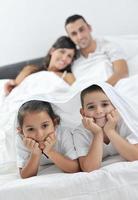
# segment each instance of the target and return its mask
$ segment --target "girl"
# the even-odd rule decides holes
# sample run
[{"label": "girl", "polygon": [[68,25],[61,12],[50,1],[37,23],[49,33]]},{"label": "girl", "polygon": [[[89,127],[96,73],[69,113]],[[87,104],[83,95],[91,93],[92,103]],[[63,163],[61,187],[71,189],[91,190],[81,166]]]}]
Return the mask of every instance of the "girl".
[{"label": "girl", "polygon": [[131,105],[128,105],[128,103],[116,93],[113,87],[106,83],[103,83],[99,85],[93,85],[85,89],[81,93],[81,101],[82,107],[80,111],[83,118],[82,120],[82,124],[73,131],[73,137],[75,146],[79,160],[82,171],[86,171],[89,172],[100,168],[102,160],[104,157],[112,155],[119,154],[125,159],[129,161],[133,161],[138,159],[138,115]]},{"label": "girl", "polygon": [[65,36],[61,36],[61,37],[57,39],[57,40],[52,46],[49,51],[44,60],[43,66],[41,68],[35,65],[29,65],[24,68],[19,74],[16,78],[15,80],[11,80],[6,83],[4,87],[5,93],[6,95],[10,93],[12,89],[21,83],[24,79],[24,78],[33,73],[44,70],[51,71],[55,72],[55,73],[63,79],[69,84],[72,84],[75,80],[75,78],[71,72],[71,65],[76,57],[77,57],[77,50],[75,44],[71,41],[69,37]]},{"label": "girl", "polygon": [[60,127],[59,123],[60,119],[53,111],[51,105],[47,102],[35,100],[31,100],[23,104],[20,108],[18,112],[18,125],[19,125],[18,129],[19,133],[17,136],[17,165],[20,171],[21,178],[26,178],[31,177],[37,175],[39,165],[45,165],[43,164],[53,163],[59,167],[59,168],[65,172],[71,172],[71,173],[79,171],[79,166],[76,157],[76,153],[74,148],[71,134],[65,129]]}]

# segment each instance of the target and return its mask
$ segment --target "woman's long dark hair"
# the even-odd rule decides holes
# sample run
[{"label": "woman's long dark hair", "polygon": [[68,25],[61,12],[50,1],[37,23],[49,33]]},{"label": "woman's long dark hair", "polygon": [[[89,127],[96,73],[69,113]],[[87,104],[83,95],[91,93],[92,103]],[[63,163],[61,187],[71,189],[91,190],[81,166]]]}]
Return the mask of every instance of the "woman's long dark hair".
[{"label": "woman's long dark hair", "polygon": [[[61,36],[61,38],[60,36],[52,46],[48,52],[48,53],[45,57],[43,63],[43,69],[46,70],[48,69],[51,58],[51,57],[50,53],[52,48],[56,49],[65,48],[70,49],[74,49],[75,54],[74,55],[72,63],[73,62],[77,57],[77,50],[76,46],[69,37],[65,36]],[[72,62],[70,65],[68,65],[65,69],[59,70],[62,72],[66,70],[67,72],[71,72],[71,66]]]}]

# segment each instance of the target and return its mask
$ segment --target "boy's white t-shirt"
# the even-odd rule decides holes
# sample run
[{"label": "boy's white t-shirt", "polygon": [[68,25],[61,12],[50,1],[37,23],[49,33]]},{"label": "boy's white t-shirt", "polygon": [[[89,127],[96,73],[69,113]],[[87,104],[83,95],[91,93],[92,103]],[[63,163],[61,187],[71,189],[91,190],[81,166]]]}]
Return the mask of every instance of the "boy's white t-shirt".
[{"label": "boy's white t-shirt", "polygon": [[96,38],[95,40],[97,46],[95,52],[89,53],[88,57],[87,58],[80,54],[80,57],[75,60],[73,65],[72,66],[72,71],[75,76],[77,79],[83,75],[83,77],[85,73],[89,73],[89,69],[93,67],[98,63],[100,63],[105,62],[109,72],[107,73],[111,73],[113,72],[112,63],[113,62],[117,60],[124,59],[126,59],[126,57],[122,49],[117,45],[116,44],[102,38]]},{"label": "boy's white t-shirt", "polygon": [[[59,125],[58,126],[56,130],[56,133],[57,141],[54,147],[55,150],[63,155],[68,157],[73,160],[77,158],[77,155],[73,144],[73,140],[72,135],[70,130],[68,129]],[[31,153],[23,143],[22,136],[19,134],[18,133],[16,139],[16,143],[17,161],[17,166],[18,168],[22,168],[25,164],[29,158]],[[43,154],[42,153],[40,160],[40,165],[43,165],[53,163],[50,159],[49,159]]]},{"label": "boy's white t-shirt", "polygon": [[[73,136],[74,144],[77,154],[77,156],[78,158],[82,156],[86,156],[87,155],[89,150],[92,143],[93,138],[93,134],[88,130],[84,128],[83,124],[80,124],[79,126],[75,128],[72,132]],[[123,139],[124,138],[132,144],[137,144],[138,142],[138,137],[132,133],[131,133],[129,129],[123,121],[123,120],[119,119],[121,120],[118,125],[117,127],[117,131],[120,135]],[[110,156],[118,154],[117,150],[115,148],[112,144],[111,142],[108,144],[103,143],[103,158],[107,157],[105,156]]]}]

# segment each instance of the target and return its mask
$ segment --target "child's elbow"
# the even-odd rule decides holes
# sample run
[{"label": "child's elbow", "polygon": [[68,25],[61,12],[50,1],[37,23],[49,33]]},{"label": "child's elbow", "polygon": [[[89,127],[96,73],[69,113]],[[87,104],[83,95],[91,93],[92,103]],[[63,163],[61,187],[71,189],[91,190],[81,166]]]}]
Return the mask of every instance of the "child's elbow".
[{"label": "child's elbow", "polygon": [[81,165],[81,170],[84,172],[89,172],[87,173],[100,169],[101,166],[99,165],[93,165],[95,164],[88,166],[90,165],[84,164]]}]

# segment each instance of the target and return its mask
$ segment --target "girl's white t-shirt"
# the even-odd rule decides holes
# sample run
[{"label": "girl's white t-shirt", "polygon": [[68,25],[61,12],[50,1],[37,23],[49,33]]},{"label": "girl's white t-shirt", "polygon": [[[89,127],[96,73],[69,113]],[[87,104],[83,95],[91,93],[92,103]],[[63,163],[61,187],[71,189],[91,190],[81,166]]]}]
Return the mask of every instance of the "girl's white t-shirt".
[{"label": "girl's white t-shirt", "polygon": [[[77,158],[77,155],[73,144],[73,140],[71,132],[68,128],[62,127],[59,124],[56,130],[56,133],[57,141],[54,147],[54,148],[56,151],[73,160]],[[18,168],[22,168],[25,164],[29,158],[31,153],[23,143],[22,136],[23,135],[17,134],[16,140],[16,144],[17,160],[17,166]],[[52,161],[43,154],[42,153],[40,160],[40,165],[43,165],[53,163]]]}]

